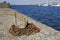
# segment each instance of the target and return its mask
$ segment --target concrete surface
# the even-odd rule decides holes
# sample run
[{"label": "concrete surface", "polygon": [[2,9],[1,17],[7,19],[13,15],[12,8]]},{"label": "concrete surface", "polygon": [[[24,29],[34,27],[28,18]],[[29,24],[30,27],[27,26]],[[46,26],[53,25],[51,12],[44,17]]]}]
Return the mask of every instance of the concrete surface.
[{"label": "concrete surface", "polygon": [[[4,9],[0,8],[0,40],[60,40],[60,31],[54,30],[54,29],[43,24],[37,21],[36,21],[33,19],[22,14],[20,14],[21,15],[23,15],[23,17],[27,18],[26,19],[25,18],[25,22],[26,20],[27,19],[28,21],[33,23],[38,27],[40,28],[41,32],[28,36],[24,35],[25,36],[19,36],[19,37],[11,35],[9,32],[9,29],[11,25],[15,23],[15,19],[14,15],[13,15],[15,11],[11,9]],[[19,14],[18,16],[19,13],[17,12],[16,11],[18,17],[17,18],[18,21],[17,22],[19,26],[20,24],[22,20],[21,20]],[[24,20],[23,20],[23,21],[24,21]]]}]

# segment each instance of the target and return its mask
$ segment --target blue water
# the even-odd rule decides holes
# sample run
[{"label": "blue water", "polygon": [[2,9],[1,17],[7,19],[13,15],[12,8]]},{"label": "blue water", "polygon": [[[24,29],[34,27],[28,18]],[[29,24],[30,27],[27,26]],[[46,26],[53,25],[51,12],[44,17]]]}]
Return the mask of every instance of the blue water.
[{"label": "blue water", "polygon": [[60,30],[60,7],[48,6],[42,6],[30,5],[11,5],[11,8],[16,10],[21,13],[30,17],[44,24],[53,28],[53,29]]}]

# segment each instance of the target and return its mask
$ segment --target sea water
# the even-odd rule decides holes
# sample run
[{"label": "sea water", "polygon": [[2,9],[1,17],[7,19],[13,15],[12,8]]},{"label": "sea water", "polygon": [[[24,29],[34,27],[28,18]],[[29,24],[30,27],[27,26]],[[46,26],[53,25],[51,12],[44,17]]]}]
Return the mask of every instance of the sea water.
[{"label": "sea water", "polygon": [[31,5],[11,5],[11,8],[19,12],[32,18],[44,24],[57,30],[60,30],[60,7],[50,6],[43,6]]}]

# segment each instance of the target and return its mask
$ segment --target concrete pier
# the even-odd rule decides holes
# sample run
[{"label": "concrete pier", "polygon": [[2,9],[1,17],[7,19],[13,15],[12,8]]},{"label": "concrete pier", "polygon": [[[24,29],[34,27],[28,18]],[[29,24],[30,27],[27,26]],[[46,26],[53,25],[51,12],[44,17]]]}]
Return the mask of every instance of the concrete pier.
[{"label": "concrete pier", "polygon": [[[41,23],[29,17],[27,17],[27,16],[20,13],[14,10],[7,8],[0,8],[0,40],[60,40],[60,31],[54,30],[53,28],[49,27],[48,26]],[[17,37],[12,35],[9,33],[9,29],[12,24],[15,24],[15,12],[17,16],[17,25],[21,26],[22,24],[24,27],[27,21],[31,23],[33,23],[38,27],[40,28],[41,32],[28,36],[25,36],[27,35]]]}]

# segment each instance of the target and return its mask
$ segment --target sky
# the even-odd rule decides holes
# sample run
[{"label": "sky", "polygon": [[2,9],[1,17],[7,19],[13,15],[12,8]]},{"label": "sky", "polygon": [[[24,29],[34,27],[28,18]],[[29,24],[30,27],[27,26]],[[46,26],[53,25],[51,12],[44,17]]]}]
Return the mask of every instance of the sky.
[{"label": "sky", "polygon": [[55,2],[60,2],[60,0],[0,0],[0,2],[6,1],[11,4],[14,5],[30,5],[28,4],[32,5],[30,4],[36,4],[45,3],[50,2],[48,3]]}]

